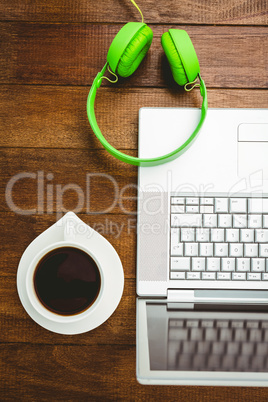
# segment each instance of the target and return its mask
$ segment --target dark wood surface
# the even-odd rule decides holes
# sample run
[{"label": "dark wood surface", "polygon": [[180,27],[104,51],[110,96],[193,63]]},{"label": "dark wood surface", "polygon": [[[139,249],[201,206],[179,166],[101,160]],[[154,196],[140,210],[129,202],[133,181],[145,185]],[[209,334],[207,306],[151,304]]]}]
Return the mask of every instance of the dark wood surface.
[{"label": "dark wood surface", "polygon": [[[268,389],[262,388],[141,386],[137,383],[135,370],[136,230],[136,202],[137,168],[120,163],[106,153],[96,140],[89,126],[86,115],[86,99],[92,81],[105,62],[109,45],[122,24],[131,20],[139,19],[139,15],[128,0],[95,1],[85,0],[56,1],[0,0],[1,65],[0,76],[0,161],[1,171],[0,225],[1,229],[0,280],[0,401],[11,401],[238,401],[242,400],[261,401],[268,400]],[[150,52],[136,73],[130,78],[122,80],[115,86],[105,82],[98,93],[96,106],[98,122],[106,136],[116,147],[135,155],[137,150],[138,111],[141,106],[201,106],[198,91],[188,94],[176,88],[160,45],[161,34],[171,26],[186,29],[193,40],[199,59],[202,75],[208,87],[209,107],[268,107],[267,87],[268,83],[268,8],[266,0],[253,0],[163,1],[141,0],[139,4],[154,33],[154,39]],[[89,203],[80,207],[79,216],[102,234],[113,244],[120,256],[124,267],[125,281],[124,293],[118,308],[108,321],[98,328],[82,335],[66,336],[52,333],[38,326],[25,312],[18,298],[16,287],[16,275],[19,259],[29,243],[57,219],[56,189],[74,182],[85,192],[87,174],[106,173],[106,178],[92,180]],[[14,175],[24,172],[44,174],[44,189],[50,188],[50,197],[45,200],[43,208],[27,216],[18,213],[23,209],[35,209],[39,204],[36,180],[23,180],[14,186],[12,196],[18,210],[12,209],[5,196],[7,184]],[[65,209],[76,209],[78,200],[74,190],[64,192],[63,205]],[[128,199],[120,200],[111,208],[115,190],[109,177],[115,180],[119,190],[124,189]]]}]

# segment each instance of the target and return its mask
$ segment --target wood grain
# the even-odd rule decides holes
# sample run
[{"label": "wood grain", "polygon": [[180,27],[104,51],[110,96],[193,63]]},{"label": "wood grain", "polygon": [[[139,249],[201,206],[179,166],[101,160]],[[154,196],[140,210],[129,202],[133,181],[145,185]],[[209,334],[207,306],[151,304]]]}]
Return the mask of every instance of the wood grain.
[{"label": "wood grain", "polygon": [[[23,85],[2,85],[0,89],[0,107],[2,120],[0,127],[0,147],[60,148],[102,149],[101,144],[95,139],[88,122],[86,112],[86,101],[89,88],[79,87],[31,86]],[[100,88],[97,95],[95,108],[98,123],[106,138],[117,148],[126,150],[137,149],[138,135],[138,113],[140,107],[199,107],[202,101],[198,90],[189,94],[170,85],[168,88],[122,88],[112,87]],[[252,108],[259,108],[268,107],[268,90],[233,89],[227,90],[208,89],[208,95],[209,107]],[[119,124],[119,128],[115,133],[115,129]]]},{"label": "wood grain", "polygon": [[[171,402],[196,400],[201,401],[239,401],[243,399],[250,401],[265,401],[267,395],[264,388],[202,387],[183,387],[143,386],[136,383],[135,376],[135,345],[100,345],[99,349],[91,345],[42,345],[16,344],[0,345],[1,364],[3,368],[1,400],[6,401],[16,400],[41,401],[55,400],[60,401],[127,401],[136,402],[163,400]],[[16,384],[12,383],[16,378]]]},{"label": "wood grain", "polygon": [[[0,23],[0,34],[2,38],[0,62],[0,83],[6,84],[77,85],[90,85],[97,73],[104,66],[109,46],[120,27],[119,25],[52,24],[12,23]],[[268,45],[268,27],[248,27],[188,26],[187,30],[194,44],[198,56],[202,74],[208,87],[220,88],[263,88],[267,87]],[[149,53],[137,72],[132,77],[120,81],[129,86],[149,86],[160,87],[167,86],[170,79],[170,74],[168,64],[161,47],[160,40],[162,33],[168,30],[171,26],[154,26],[154,40]]]},{"label": "wood grain", "polygon": [[[136,206],[137,168],[118,161],[105,151],[49,149],[13,148],[2,148],[0,156],[0,167],[2,171],[0,206],[1,211],[14,210],[20,214],[22,210],[31,210],[36,209],[38,213],[52,213],[53,211],[68,210],[91,213],[119,213],[127,211],[133,212]],[[18,206],[13,208],[13,204]],[[58,208],[54,209],[57,204]]]},{"label": "wood grain", "polygon": [[[19,261],[25,249],[30,243],[36,237],[53,224],[62,216],[58,214],[34,214],[27,216],[20,215],[10,212],[0,213],[1,221],[1,231],[5,238],[4,246],[1,247],[0,263],[1,265],[0,278],[10,277],[15,278]],[[88,213],[79,213],[78,216],[87,224],[106,238],[114,247],[120,256],[124,269],[125,278],[133,280],[136,278],[136,214],[103,214],[95,215]]]},{"label": "wood grain", "polygon": [[[267,2],[264,0],[253,1],[243,0],[234,1],[230,0],[214,0],[198,1],[192,0],[185,2],[182,1],[178,4],[171,0],[156,3],[152,0],[140,0],[138,3],[143,12],[146,23],[177,24],[232,24],[263,25],[267,24],[268,19],[267,14]],[[89,1],[85,0],[69,2],[66,0],[60,0],[56,3],[52,0],[45,1],[40,1],[33,3],[26,0],[2,0],[0,10],[0,19],[4,20],[23,21],[63,22],[96,22],[100,23],[109,22],[115,23],[120,22],[124,23],[133,20],[140,20],[140,15],[131,3],[127,0],[120,1],[112,0],[108,3],[104,0],[98,0]]]},{"label": "wood grain", "polygon": [[[124,22],[140,19],[138,13],[128,0],[69,0],[34,0],[0,0],[0,279],[0,401],[7,401],[163,401],[268,401],[268,388],[226,387],[182,387],[142,386],[137,383],[135,369],[136,301],[136,224],[137,168],[119,162],[104,151],[91,131],[86,114],[86,101],[88,92],[94,78],[105,62],[109,45]],[[140,107],[200,107],[200,96],[197,89],[188,95],[175,85],[160,43],[161,34],[172,27],[186,29],[193,41],[207,87],[210,107],[268,108],[268,9],[266,0],[193,0],[167,1],[139,0],[145,19],[153,29],[154,39],[148,55],[135,74],[113,86],[105,81],[97,94],[96,113],[98,122],[105,136],[115,147],[137,155],[138,125],[138,111]],[[67,336],[52,333],[40,327],[25,312],[18,297],[16,286],[16,272],[21,255],[30,242],[58,219],[62,210],[76,209],[81,219],[104,235],[116,249],[122,261],[125,277],[124,293],[120,303],[113,315],[99,328],[81,335]],[[24,172],[33,176],[22,178],[16,182],[8,194],[9,181]],[[22,213],[33,208],[28,216]]]}]

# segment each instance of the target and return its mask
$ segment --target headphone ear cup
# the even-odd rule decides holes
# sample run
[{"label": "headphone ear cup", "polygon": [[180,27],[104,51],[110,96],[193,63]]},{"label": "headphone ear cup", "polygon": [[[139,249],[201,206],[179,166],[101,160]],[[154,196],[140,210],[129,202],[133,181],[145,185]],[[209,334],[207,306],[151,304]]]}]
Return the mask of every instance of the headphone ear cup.
[{"label": "headphone ear cup", "polygon": [[174,29],[170,29],[169,31],[164,33],[161,39],[161,43],[169,62],[174,80],[178,85],[183,86],[189,82],[194,81],[200,72],[199,64],[195,50],[190,38],[186,31],[182,30]]},{"label": "headphone ear cup", "polygon": [[107,56],[108,63],[113,72],[123,77],[127,77],[134,73],[134,72],[138,67],[148,51],[152,42],[153,36],[152,30],[145,23],[131,22],[125,25],[118,33],[114,39],[109,49]]}]

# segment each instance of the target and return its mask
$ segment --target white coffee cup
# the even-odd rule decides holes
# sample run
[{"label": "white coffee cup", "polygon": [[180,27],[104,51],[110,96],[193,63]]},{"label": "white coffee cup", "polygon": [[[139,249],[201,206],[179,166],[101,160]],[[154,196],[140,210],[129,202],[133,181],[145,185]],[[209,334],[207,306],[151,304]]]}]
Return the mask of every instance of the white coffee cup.
[{"label": "white coffee cup", "polygon": [[[68,212],[66,215],[40,235],[27,247],[20,261],[17,276],[17,286],[20,299],[27,313],[41,326],[54,332],[65,334],[77,334],[91,330],[102,324],[115,310],[122,296],[124,283],[123,268],[119,257],[112,245],[101,235],[83,222],[73,212]],[[74,314],[67,315],[52,311],[41,301],[36,292],[34,282],[35,272],[41,260],[51,252],[63,247],[73,248],[77,249],[87,254],[95,263],[100,275],[100,285],[98,293],[94,301],[83,310]]]},{"label": "white coffee cup", "polygon": [[[105,278],[103,274],[102,269],[97,259],[88,248],[76,242],[72,241],[65,240],[60,242],[53,243],[39,252],[32,261],[28,269],[26,277],[26,289],[28,297],[34,309],[41,315],[47,319],[57,322],[62,323],[69,323],[77,321],[87,316],[97,305],[99,301],[102,296],[104,285]],[[86,309],[82,309],[82,312],[68,315],[53,312],[44,305],[40,300],[36,292],[34,284],[34,279],[36,270],[40,262],[46,256],[52,251],[63,248],[71,248],[80,250],[85,253],[91,257],[97,266],[99,271],[100,277],[100,288],[97,296],[93,303],[88,307]]]}]

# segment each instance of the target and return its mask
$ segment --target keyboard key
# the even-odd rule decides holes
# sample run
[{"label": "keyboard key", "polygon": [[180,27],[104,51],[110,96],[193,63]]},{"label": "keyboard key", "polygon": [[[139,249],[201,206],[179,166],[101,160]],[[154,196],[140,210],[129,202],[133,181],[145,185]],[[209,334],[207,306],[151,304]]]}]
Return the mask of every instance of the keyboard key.
[{"label": "keyboard key", "polygon": [[214,207],[211,205],[201,205],[200,208],[200,213],[213,214],[214,212]]},{"label": "keyboard key", "polygon": [[213,244],[211,243],[201,243],[200,246],[200,256],[207,257],[213,256]]},{"label": "keyboard key", "polygon": [[211,231],[211,241],[214,242],[224,242],[224,229],[212,228]]},{"label": "keyboard key", "polygon": [[257,346],[256,344],[256,354],[258,355],[262,355],[266,356],[268,353],[268,344],[263,342],[260,342],[260,344],[259,342]]},{"label": "keyboard key", "polygon": [[245,198],[231,198],[230,201],[230,213],[247,213],[247,199]]},{"label": "keyboard key", "polygon": [[220,280],[230,280],[231,278],[231,273],[227,272],[217,272],[217,279]]},{"label": "keyboard key", "polygon": [[186,327],[191,328],[198,328],[199,326],[199,321],[197,320],[187,320],[186,323]]},{"label": "keyboard key", "polygon": [[185,243],[185,247],[184,252],[185,256],[198,256],[198,243]]},{"label": "keyboard key", "polygon": [[171,213],[184,213],[185,211],[185,206],[183,205],[171,205]]},{"label": "keyboard key", "polygon": [[225,230],[226,238],[226,242],[239,242],[239,229],[227,229]]},{"label": "keyboard key", "polygon": [[239,243],[230,243],[229,248],[229,255],[233,257],[243,257],[243,244]]},{"label": "keyboard key", "polygon": [[221,271],[226,272],[230,272],[235,271],[235,258],[221,258]]},{"label": "keyboard key", "polygon": [[256,281],[261,280],[261,274],[259,273],[247,273],[247,280],[255,280],[253,281],[258,280]]},{"label": "keyboard key", "polygon": [[180,280],[184,280],[185,278],[185,272],[171,272],[170,275],[170,279]]},{"label": "keyboard key", "polygon": [[[248,369],[250,366],[250,356],[242,355],[243,356],[238,356],[236,362],[236,369],[238,369],[238,371],[248,371]],[[252,354],[250,353],[251,349],[249,349],[249,354]],[[244,349],[245,351],[245,348]]]},{"label": "keyboard key", "polygon": [[197,228],[196,231],[196,241],[199,242],[209,242],[210,229],[206,228]]},{"label": "keyboard key", "polygon": [[246,280],[246,273],[240,272],[234,272],[236,273],[232,273],[232,279],[235,280]]},{"label": "keyboard key", "polygon": [[174,227],[201,227],[202,221],[202,215],[200,214],[171,214],[171,226]]},{"label": "keyboard key", "polygon": [[240,215],[234,214],[233,217],[233,227],[236,228],[246,228],[247,226],[247,215]]},{"label": "keyboard key", "polygon": [[174,271],[190,271],[190,258],[188,257],[171,257],[171,270]]},{"label": "keyboard key", "polygon": [[216,327],[219,328],[228,328],[229,326],[229,322],[226,320],[218,320],[216,323]]},{"label": "keyboard key", "polygon": [[240,236],[241,242],[254,242],[254,230],[252,229],[240,229]]},{"label": "keyboard key", "polygon": [[203,338],[203,332],[204,330],[200,328],[192,328],[190,331],[190,339],[194,341],[201,341]]},{"label": "keyboard key", "polygon": [[180,231],[181,238],[181,242],[194,242],[195,240],[195,229],[193,228],[181,228],[181,233]]},{"label": "keyboard key", "polygon": [[231,327],[234,328],[243,328],[244,326],[244,321],[232,321],[231,323]]},{"label": "keyboard key", "polygon": [[219,370],[221,367],[221,356],[219,355],[210,355],[208,358],[207,362],[208,370],[210,371]]},{"label": "keyboard key", "polygon": [[193,257],[192,260],[192,271],[205,271],[205,258],[203,258]]},{"label": "keyboard key", "polygon": [[169,323],[171,327],[178,327],[182,328],[184,326],[184,322],[183,320],[171,319],[170,319]]},{"label": "keyboard key", "polygon": [[268,228],[268,215],[263,215],[263,228]]},{"label": "keyboard key", "polygon": [[199,205],[199,198],[197,197],[187,197],[186,200],[186,205]]},{"label": "keyboard key", "polygon": [[228,205],[229,202],[228,198],[215,198],[215,212],[218,213],[227,213],[229,212]]},{"label": "keyboard key", "polygon": [[170,232],[171,240],[171,255],[174,256],[182,256],[183,254],[182,255],[183,250],[182,245],[179,241],[180,237],[180,229],[171,229],[171,234]]},{"label": "keyboard key", "polygon": [[262,257],[268,257],[268,244],[260,244],[259,247],[259,256]]},{"label": "keyboard key", "polygon": [[225,342],[214,342],[212,345],[212,354],[216,355],[220,355],[224,354],[225,350]]},{"label": "keyboard key", "polygon": [[169,331],[169,340],[187,340],[188,338],[188,329],[184,328],[170,328]]},{"label": "keyboard key", "polygon": [[264,370],[265,368],[265,354],[261,355],[255,356],[252,357],[251,365],[251,369],[255,371],[259,371],[259,372]]},{"label": "keyboard key", "polygon": [[[215,280],[216,278],[216,273],[214,272],[202,272],[202,279],[205,280]],[[268,278],[268,273],[267,276]]]},{"label": "keyboard key", "polygon": [[171,197],[171,204],[182,205],[186,202],[185,201],[184,197]]},{"label": "keyboard key", "polygon": [[188,354],[192,354],[195,353],[196,343],[197,342],[189,341],[183,341],[182,344],[182,353]]},{"label": "keyboard key", "polygon": [[265,272],[265,259],[263,258],[252,258],[251,263],[251,272]]},{"label": "keyboard key", "polygon": [[210,342],[200,341],[198,342],[197,343],[197,353],[200,354],[206,355],[207,354],[210,352]]},{"label": "keyboard key", "polygon": [[177,245],[173,245],[171,248],[171,256],[183,256],[183,243],[178,243]]},{"label": "keyboard key", "polygon": [[256,343],[261,342],[262,338],[262,331],[258,329],[251,329],[249,332],[249,340],[250,342],[254,342]]},{"label": "keyboard key", "polygon": [[222,328],[220,331],[220,338],[219,336],[220,341],[227,342],[232,340],[232,336],[233,330],[228,328]]},{"label": "keyboard key", "polygon": [[201,197],[200,201],[200,205],[210,205],[214,206],[214,198],[208,198],[210,197],[204,198]]},{"label": "keyboard key", "polygon": [[228,244],[226,243],[215,243],[214,246],[214,250],[215,256],[220,257],[227,257],[228,255]]},{"label": "keyboard key", "polygon": [[217,215],[215,214],[203,214],[203,226],[206,227],[216,227],[217,225]]},{"label": "keyboard key", "polygon": [[233,371],[233,367],[235,367],[235,362],[236,356],[234,355],[224,355],[222,359],[222,364],[221,369],[225,370],[226,371]]},{"label": "keyboard key", "polygon": [[251,213],[268,213],[268,198],[249,198],[248,201],[248,212]]},{"label": "keyboard key", "polygon": [[186,275],[187,279],[192,280],[198,280],[202,277],[201,276],[200,272],[187,272]]},{"label": "keyboard key", "polygon": [[244,246],[244,256],[247,257],[258,257],[258,244],[249,243],[245,243]]},{"label": "keyboard key", "polygon": [[239,328],[234,330],[234,340],[237,342],[245,342],[247,339],[247,330],[243,328]]},{"label": "keyboard key", "polygon": [[186,206],[186,213],[199,213],[199,206],[197,205],[188,205],[190,206]]},{"label": "keyboard key", "polygon": [[205,339],[208,341],[216,341],[217,339],[218,329],[214,328],[206,328],[205,331]]},{"label": "keyboard key", "polygon": [[206,328],[213,328],[214,324],[214,320],[202,320],[201,323],[201,327]]},{"label": "keyboard key", "polygon": [[236,270],[239,272],[249,272],[250,270],[250,258],[237,258],[236,261]]},{"label": "keyboard key", "polygon": [[254,346],[255,346],[254,344],[249,342],[246,342],[241,345],[241,354],[244,355],[243,357],[245,357],[246,354],[247,355],[252,355],[254,350]]},{"label": "keyboard key", "polygon": [[262,226],[262,215],[248,215],[248,227],[251,228],[261,228]]},{"label": "keyboard key", "polygon": [[255,229],[255,234],[256,242],[263,243],[267,242],[268,244],[268,230],[266,229]]},{"label": "keyboard key", "polygon": [[205,366],[206,368],[206,356],[207,352],[202,352],[205,354],[198,354],[194,355],[193,360],[193,370],[197,370],[198,371],[204,369]]},{"label": "keyboard key", "polygon": [[263,273],[262,276],[262,280],[268,280],[268,273]]},{"label": "keyboard key", "polygon": [[223,228],[227,228],[232,227],[232,215],[228,214],[219,214],[218,217],[218,227]]},{"label": "keyboard key", "polygon": [[220,271],[220,258],[207,258],[207,271]]}]

